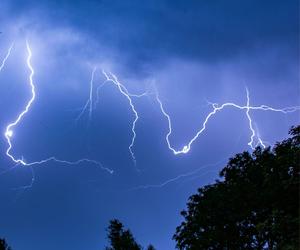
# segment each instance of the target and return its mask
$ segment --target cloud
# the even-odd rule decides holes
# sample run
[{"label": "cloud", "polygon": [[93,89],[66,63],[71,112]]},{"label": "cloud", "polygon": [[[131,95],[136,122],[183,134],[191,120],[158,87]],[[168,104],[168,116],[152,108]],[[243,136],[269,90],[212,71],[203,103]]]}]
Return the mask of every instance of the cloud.
[{"label": "cloud", "polygon": [[234,56],[244,50],[250,50],[259,47],[265,49],[272,45],[287,46],[293,49],[297,48],[299,26],[298,21],[298,1],[294,0],[284,3],[280,1],[267,2],[255,1],[213,1],[207,2],[191,1],[187,4],[180,1],[163,1],[159,0],[149,1],[110,1],[106,0],[100,1],[63,1],[14,1],[8,4],[8,10],[11,21],[15,23],[15,19],[29,20],[26,25],[30,29],[36,25],[45,29],[60,27],[67,27],[83,34],[89,39],[97,42],[107,49],[112,51],[112,55],[118,60],[121,56],[124,61],[135,67],[144,62],[155,61],[170,57],[181,57],[213,61],[222,60],[227,57]]}]

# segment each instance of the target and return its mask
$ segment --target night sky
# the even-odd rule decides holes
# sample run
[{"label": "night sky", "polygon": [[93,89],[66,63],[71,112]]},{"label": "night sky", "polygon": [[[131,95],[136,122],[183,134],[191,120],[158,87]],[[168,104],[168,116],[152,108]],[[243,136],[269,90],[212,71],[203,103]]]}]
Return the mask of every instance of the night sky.
[{"label": "night sky", "polygon": [[[299,52],[299,0],[277,1],[246,0],[242,1],[211,0],[207,1],[143,0],[0,0],[0,63],[14,41],[14,46],[0,74],[0,127],[3,132],[0,141],[0,237],[5,237],[14,250],[101,250],[107,245],[106,228],[110,219],[117,218],[130,228],[139,243],[145,246],[151,243],[159,250],[167,250],[176,248],[172,236],[182,219],[179,214],[185,207],[188,197],[200,187],[215,181],[228,158],[239,152],[252,149],[248,144],[251,132],[245,111],[229,107],[219,112],[207,123],[205,131],[197,138],[187,154],[174,155],[167,145],[168,123],[156,99],[156,90],[172,123],[171,146],[180,151],[201,128],[214,103],[234,102],[242,106],[247,104],[246,88],[248,88],[251,106],[267,105],[276,108],[300,106]],[[257,110],[250,113],[256,133],[267,146],[285,138],[290,127],[299,123],[299,111],[287,114]],[[52,161],[30,166],[16,165],[6,154],[8,144],[4,135],[7,125],[15,120],[31,98],[27,61],[26,39],[32,51],[31,62],[35,72],[33,79],[36,89],[36,97],[29,111],[14,129],[11,154],[29,163],[53,157],[72,162],[85,158],[101,162],[103,167],[115,170],[112,175],[100,166],[87,161],[74,165]],[[136,158],[135,166],[128,148],[132,139],[131,127],[135,117],[128,100],[113,82],[107,82],[95,92],[106,79],[101,70],[112,72],[131,94],[148,93],[141,98],[131,97],[139,118],[136,124],[136,139],[132,148]],[[95,66],[92,113],[88,108],[79,116],[89,98],[91,74]]]}]

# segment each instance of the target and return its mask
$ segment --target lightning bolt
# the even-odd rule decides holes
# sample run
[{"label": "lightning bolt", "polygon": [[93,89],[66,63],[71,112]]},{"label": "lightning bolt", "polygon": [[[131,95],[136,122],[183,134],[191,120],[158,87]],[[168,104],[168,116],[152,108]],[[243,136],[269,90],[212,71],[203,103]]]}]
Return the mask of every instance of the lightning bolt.
[{"label": "lightning bolt", "polygon": [[136,130],[136,124],[139,118],[138,112],[137,111],[133,103],[132,98],[132,97],[136,97],[139,98],[147,95],[148,94],[147,92],[140,94],[131,94],[123,84],[119,82],[118,78],[113,74],[110,72],[108,73],[103,70],[102,71],[102,72],[106,79],[106,81],[111,82],[116,85],[120,93],[124,96],[125,96],[128,101],[132,111],[134,115],[134,120],[133,120],[131,129],[133,137],[132,135],[132,137],[131,142],[128,148],[129,148],[130,153],[134,163],[136,166],[136,159],[135,155],[133,151],[133,147],[136,139],[136,133],[135,128]]},{"label": "lightning bolt", "polygon": [[26,191],[24,190],[31,189],[33,187],[35,180],[36,176],[35,178],[35,173],[32,166],[29,167],[29,168],[31,172],[31,178],[29,184],[25,185],[24,185],[20,187],[13,188],[13,190],[22,191]]},{"label": "lightning bolt", "polygon": [[242,106],[231,102],[229,102],[219,105],[216,103],[210,103],[213,109],[206,117],[201,128],[197,132],[193,138],[181,149],[177,150],[172,146],[169,139],[172,133],[172,124],[170,115],[166,111],[162,102],[156,89],[156,99],[159,105],[160,109],[162,113],[166,118],[168,123],[168,132],[165,138],[169,149],[176,155],[181,154],[185,154],[189,152],[193,143],[197,140],[200,135],[205,131],[207,124],[211,118],[219,112],[228,107],[236,108],[237,109],[246,111],[246,115],[249,123],[249,128],[251,132],[250,140],[247,144],[253,149],[255,148],[254,143],[254,138],[257,137],[258,143],[257,145],[261,144],[264,148],[265,146],[262,140],[259,136],[255,131],[253,127],[253,123],[252,119],[250,115],[250,111],[266,111],[279,112],[285,114],[292,113],[296,111],[300,110],[300,106],[287,107],[282,109],[276,108],[271,107],[266,105],[254,106],[250,106],[250,101],[249,92],[246,87],[247,101],[246,106]]},{"label": "lightning bolt", "polygon": [[[248,89],[246,87],[246,96],[247,100],[246,105],[241,105],[231,102],[224,103],[220,105],[216,103],[210,103],[212,110],[205,118],[200,128],[187,144],[178,150],[173,147],[170,142],[170,137],[172,134],[172,123],[170,115],[167,112],[160,98],[157,89],[155,92],[156,99],[163,115],[167,120],[168,124],[168,132],[165,137],[168,147],[175,155],[188,153],[190,150],[192,145],[206,129],[208,122],[219,112],[226,108],[235,108],[245,112],[248,122],[250,133],[250,138],[248,145],[253,149],[259,145],[266,147],[258,132],[254,129],[253,122],[250,112],[257,111],[262,111],[279,112],[285,114],[292,113],[300,110],[300,106],[296,106],[283,108],[274,108],[266,105],[254,106],[250,105],[250,97]],[[27,162],[22,158],[17,158],[11,153],[12,147],[12,138],[14,134],[14,129],[23,119],[30,109],[36,97],[35,85],[33,79],[35,72],[31,62],[32,52],[27,40],[26,43],[26,47],[28,55],[26,62],[30,72],[29,79],[29,85],[31,92],[31,96],[23,110],[18,115],[16,119],[7,126],[4,134],[8,145],[6,152],[6,154],[14,163],[26,166],[30,166],[42,164],[52,161],[64,164],[74,165],[84,162],[88,162],[99,166],[110,173],[113,173],[113,170],[103,167],[102,164],[96,161],[88,159],[82,159],[73,162],[59,159],[53,156],[43,160],[31,162]],[[134,163],[136,166],[136,158],[133,149],[137,135],[136,130],[136,126],[139,116],[133,101],[133,98],[139,98],[150,94],[147,92],[140,94],[131,94],[128,90],[118,79],[113,73],[102,70],[105,80],[102,84],[98,86],[96,91],[97,99],[94,104],[94,79],[97,68],[94,67],[91,75],[89,97],[77,119],[79,119],[88,109],[89,113],[89,120],[91,120],[94,106],[99,102],[99,90],[105,83],[109,82],[115,85],[120,93],[127,99],[134,117],[131,128],[132,134],[132,138],[128,148]],[[1,71],[10,55],[13,45],[12,44],[1,64],[0,71]],[[171,182],[186,176],[186,173],[170,180]],[[165,183],[168,184],[169,180]],[[255,140],[257,141],[255,145]]]},{"label": "lightning bolt", "polygon": [[[209,167],[212,167],[220,165],[220,164],[225,162],[226,159],[223,159],[215,163],[205,165],[198,168],[192,171],[178,175],[178,176],[171,178],[161,183],[157,184],[151,184],[138,186],[130,189],[127,191],[133,191],[143,189],[158,188],[162,188],[174,182],[177,182],[178,180],[192,176],[193,176],[197,173]],[[201,176],[206,174],[210,172],[215,172],[211,170],[210,170],[201,174]]]},{"label": "lightning bolt", "polygon": [[10,154],[11,149],[12,147],[11,138],[13,135],[13,129],[22,119],[28,112],[31,106],[35,99],[36,95],[35,90],[35,86],[33,82],[34,70],[31,64],[31,60],[32,54],[31,50],[29,46],[28,41],[26,41],[26,46],[28,54],[27,61],[27,65],[30,71],[29,82],[29,83],[31,90],[31,97],[26,106],[24,110],[20,113],[15,121],[11,123],[6,127],[5,136],[9,146],[7,149],[6,154],[9,157],[16,163],[19,163],[23,165],[27,165],[26,164],[22,159],[15,159],[13,155]]},{"label": "lightning bolt", "polygon": [[93,105],[93,95],[94,83],[94,79],[95,73],[97,69],[97,67],[94,67],[92,71],[90,82],[90,85],[89,98],[86,103],[82,109],[82,110],[78,116],[76,120],[78,121],[84,113],[88,107],[89,109],[89,121],[90,121],[92,117]]},{"label": "lightning bolt", "polygon": [[35,85],[33,79],[33,77],[35,73],[34,69],[31,63],[32,53],[31,49],[29,45],[28,41],[26,41],[26,46],[28,55],[27,60],[27,65],[30,71],[29,82],[29,86],[31,90],[31,96],[24,109],[17,117],[15,120],[6,127],[5,136],[6,140],[8,144],[8,147],[6,151],[6,154],[14,163],[23,165],[24,166],[30,166],[43,164],[52,161],[65,164],[74,165],[81,164],[79,163],[86,162],[91,163],[99,166],[104,170],[112,174],[113,170],[103,167],[101,163],[97,161],[88,159],[81,159],[77,161],[72,162],[72,161],[61,160],[56,158],[57,157],[50,157],[46,159],[38,161],[31,162],[27,162],[23,159],[15,158],[11,153],[12,146],[11,137],[12,139],[14,132],[13,134],[14,129],[22,120],[29,111],[36,97]]},{"label": "lightning bolt", "polygon": [[7,60],[9,57],[11,53],[12,48],[13,50],[14,44],[15,43],[12,43],[7,52],[7,53],[3,59],[1,64],[0,67],[0,72],[1,72],[5,65]]},{"label": "lightning bolt", "polygon": [[96,92],[96,100],[93,108],[93,103],[94,76],[96,69],[95,67],[92,73],[90,84],[90,94],[88,100],[87,100],[85,105],[77,118],[77,121],[85,113],[88,108],[89,108],[89,117],[91,118],[92,109],[95,108],[99,101],[99,90],[107,83],[111,83],[116,86],[119,92],[124,96],[125,96],[134,115],[134,119],[131,126],[132,136],[131,142],[128,148],[135,166],[136,166],[136,159],[135,155],[133,151],[133,147],[136,139],[137,134],[136,133],[136,124],[139,118],[138,112],[137,111],[133,103],[132,97],[140,98],[141,97],[146,96],[150,93],[146,92],[145,92],[141,94],[134,94],[130,93],[126,87],[118,80],[117,76],[111,73],[112,72],[107,73],[105,70],[101,70],[105,78],[105,81],[97,87]]},{"label": "lightning bolt", "polygon": [[259,135],[260,134],[256,133],[253,127],[253,123],[252,119],[250,115],[250,97],[248,89],[246,88],[247,101],[247,105],[246,114],[249,124],[249,128],[251,132],[250,141],[249,140],[248,144],[253,150],[255,149],[254,142],[254,138],[257,137],[258,141],[259,142],[255,145],[258,146],[259,144],[264,148],[266,147]]}]

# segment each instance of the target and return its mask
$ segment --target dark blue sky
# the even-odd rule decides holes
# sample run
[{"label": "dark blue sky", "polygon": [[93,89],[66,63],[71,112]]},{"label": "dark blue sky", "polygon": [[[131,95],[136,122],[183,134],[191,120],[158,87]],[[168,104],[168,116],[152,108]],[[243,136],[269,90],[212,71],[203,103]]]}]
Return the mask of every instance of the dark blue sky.
[{"label": "dark blue sky", "polygon": [[[234,102],[240,105],[246,105],[246,85],[250,92],[251,105],[257,106],[263,104],[278,108],[300,105],[299,62],[299,4],[298,0],[282,1],[262,1],[258,0],[234,1],[167,1],[163,0],[143,1],[73,0],[49,1],[1,0],[0,5],[0,58],[1,62],[11,43],[16,43],[0,75],[0,127],[3,132],[0,143],[0,237],[6,237],[15,250],[92,250],[103,249],[107,242],[105,229],[110,219],[117,218],[132,230],[139,243],[145,246],[151,242],[158,250],[174,249],[175,245],[171,238],[181,220],[179,213],[185,206],[187,199],[199,187],[214,181],[230,156],[243,150],[252,150],[247,146],[251,133],[245,111],[229,108],[219,113],[210,120],[205,131],[194,143],[188,154],[174,155],[168,148],[165,137],[168,132],[168,123],[152,93],[154,83],[166,110],[171,117],[173,130],[169,140],[174,148],[179,149],[186,145],[201,127],[205,118],[212,109],[208,101],[217,103]],[[96,160],[115,171],[112,175],[93,164],[83,163],[73,166],[51,162],[31,167],[15,166],[5,154],[8,145],[3,134],[6,128],[24,108],[30,97],[30,89],[28,83],[29,71],[26,65],[26,38],[32,50],[32,62],[35,72],[34,78],[37,94],[30,111],[14,129],[12,154],[29,162],[41,160],[51,156],[70,161],[86,158]],[[133,148],[138,166],[133,164],[128,147],[132,139],[131,127],[134,117],[127,100],[112,83],[101,87],[99,103],[95,106],[90,122],[87,111],[76,123],[77,117],[88,99],[91,74],[94,65],[100,69],[95,75],[95,85],[105,81],[101,68],[113,72],[131,93],[151,92],[150,96],[132,99],[140,118],[136,127],[137,137]],[[299,111],[286,115],[280,113],[256,111],[251,113],[254,129],[268,145],[286,137],[289,127],[299,123]],[[31,184],[32,172],[35,178],[31,188],[21,188]]]}]

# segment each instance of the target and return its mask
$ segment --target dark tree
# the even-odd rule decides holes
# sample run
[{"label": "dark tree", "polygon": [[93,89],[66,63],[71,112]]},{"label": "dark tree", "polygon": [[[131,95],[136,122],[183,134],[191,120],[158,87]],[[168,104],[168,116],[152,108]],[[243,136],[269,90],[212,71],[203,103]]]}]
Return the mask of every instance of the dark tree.
[{"label": "dark tree", "polygon": [[0,250],[12,250],[8,245],[5,240],[6,239],[0,239]]},{"label": "dark tree", "polygon": [[199,189],[197,194],[191,196],[187,204],[187,210],[181,213],[184,218],[173,237],[177,243],[177,248],[194,250],[203,249],[254,249],[293,250],[299,249],[299,204],[300,144],[300,126],[290,129],[290,138],[277,144],[272,148],[262,149],[258,146],[253,153],[244,152],[230,159],[227,165],[220,173],[222,180]]},{"label": "dark tree", "polygon": [[147,248],[147,250],[155,250],[154,246],[150,244]]},{"label": "dark tree", "polygon": [[138,244],[137,244],[130,230],[124,228],[123,224],[119,221],[115,219],[110,221],[110,224],[108,228],[108,238],[110,242],[110,246],[105,249],[108,250],[140,250],[143,248]]}]

